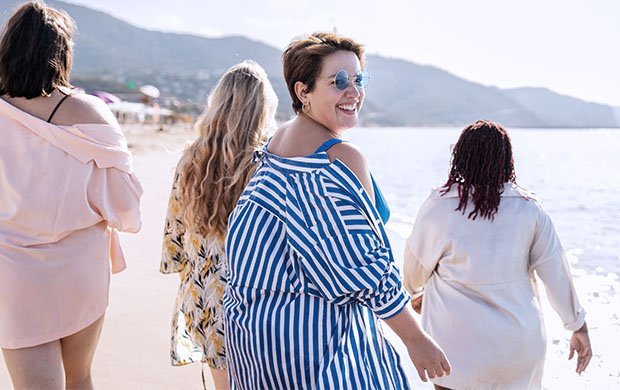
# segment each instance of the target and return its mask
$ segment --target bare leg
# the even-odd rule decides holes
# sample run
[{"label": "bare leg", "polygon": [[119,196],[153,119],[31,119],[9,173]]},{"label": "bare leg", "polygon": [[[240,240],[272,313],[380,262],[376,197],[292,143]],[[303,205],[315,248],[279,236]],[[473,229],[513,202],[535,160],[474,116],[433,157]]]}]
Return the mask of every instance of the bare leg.
[{"label": "bare leg", "polygon": [[62,355],[62,359],[64,366],[66,382],[66,389],[70,389],[89,390],[94,388],[91,375],[91,366],[102,329],[104,316],[102,316],[88,327],[74,334],[60,340]]},{"label": "bare leg", "polygon": [[64,389],[64,373],[62,363],[61,345],[59,340],[31,347],[16,349],[3,349],[4,358],[15,390],[28,389],[43,389],[47,390]]},{"label": "bare leg", "polygon": [[223,369],[215,369],[211,368],[210,371],[216,390],[229,390],[229,386],[228,375],[227,370]]}]

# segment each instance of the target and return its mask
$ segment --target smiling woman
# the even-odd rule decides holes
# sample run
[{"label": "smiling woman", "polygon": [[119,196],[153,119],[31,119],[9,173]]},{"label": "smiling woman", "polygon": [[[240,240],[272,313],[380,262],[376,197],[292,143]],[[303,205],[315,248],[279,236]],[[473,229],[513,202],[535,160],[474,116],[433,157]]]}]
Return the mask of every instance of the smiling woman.
[{"label": "smiling woman", "polygon": [[389,210],[369,171],[365,158],[355,146],[340,139],[343,132],[356,125],[363,104],[368,77],[364,69],[363,47],[351,39],[328,33],[316,33],[290,43],[283,55],[284,74],[297,117],[279,128],[268,145],[255,154],[259,166],[230,217],[226,248],[230,276],[224,295],[229,374],[232,387],[240,389],[327,388],[362,388],[405,389],[409,388],[398,354],[384,337],[379,319],[383,319],[404,341],[421,378],[441,376],[450,372],[450,365],[440,348],[419,326],[408,309],[409,296],[404,289],[392,255],[384,224],[389,216]]},{"label": "smiling woman", "polygon": [[[358,114],[362,106],[366,91],[357,83],[350,88],[349,78],[348,74],[361,74],[360,61],[354,53],[345,51],[339,51],[329,55],[324,58],[321,72],[311,93],[305,84],[299,81],[295,82],[295,91],[303,102],[304,114],[336,135],[343,131],[356,125],[358,120]],[[335,76],[345,74],[344,82]]]}]

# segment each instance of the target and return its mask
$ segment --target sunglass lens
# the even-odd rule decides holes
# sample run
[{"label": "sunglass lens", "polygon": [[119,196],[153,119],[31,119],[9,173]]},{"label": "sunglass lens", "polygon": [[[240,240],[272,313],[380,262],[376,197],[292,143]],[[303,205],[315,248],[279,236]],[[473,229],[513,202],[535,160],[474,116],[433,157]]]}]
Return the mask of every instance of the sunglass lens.
[{"label": "sunglass lens", "polygon": [[365,88],[368,84],[369,80],[369,76],[367,72],[365,70],[361,70],[355,74],[354,82],[357,87],[361,88]]},{"label": "sunglass lens", "polygon": [[347,86],[349,81],[349,77],[346,71],[342,70],[338,72],[334,78],[334,83],[335,87],[339,90],[345,90]]}]

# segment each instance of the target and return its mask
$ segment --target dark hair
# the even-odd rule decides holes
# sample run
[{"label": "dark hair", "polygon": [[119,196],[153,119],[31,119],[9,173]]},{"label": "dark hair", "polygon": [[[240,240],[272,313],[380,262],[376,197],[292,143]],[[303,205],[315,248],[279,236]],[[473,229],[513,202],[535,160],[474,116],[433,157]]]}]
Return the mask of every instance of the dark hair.
[{"label": "dark hair", "polygon": [[475,220],[478,215],[492,220],[497,212],[504,189],[504,183],[509,182],[516,183],[516,178],[514,170],[514,163],[510,138],[505,129],[499,124],[486,120],[479,120],[466,127],[462,132],[452,152],[451,167],[448,180],[441,191],[443,196],[449,191],[452,185],[457,184],[460,201],[456,211],[461,210],[464,215],[468,200],[471,192],[474,208],[467,217]]},{"label": "dark hair", "polygon": [[295,93],[295,84],[298,80],[307,86],[306,92],[310,92],[313,90],[316,77],[318,77],[321,71],[322,63],[324,57],[333,53],[341,50],[353,52],[358,58],[363,68],[364,65],[364,49],[362,45],[349,38],[343,37],[335,33],[318,32],[307,36],[299,38],[291,42],[282,54],[283,70],[285,80],[292,99],[292,106],[295,113],[300,114],[303,105]]},{"label": "dark hair", "polygon": [[19,8],[15,12],[8,20],[0,41],[0,94],[7,94],[13,97],[20,97],[31,98],[48,95],[55,89],[59,87],[70,87],[69,78],[72,62],[72,35],[75,30],[75,22],[65,13],[49,7],[41,1],[34,1],[25,4]]}]

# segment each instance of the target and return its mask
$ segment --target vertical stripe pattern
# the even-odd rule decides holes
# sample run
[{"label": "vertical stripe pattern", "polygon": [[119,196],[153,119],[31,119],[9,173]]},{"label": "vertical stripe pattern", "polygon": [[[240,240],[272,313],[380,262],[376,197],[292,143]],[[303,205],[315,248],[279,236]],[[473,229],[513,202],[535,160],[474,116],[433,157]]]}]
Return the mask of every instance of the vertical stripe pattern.
[{"label": "vertical stripe pattern", "polygon": [[393,258],[381,219],[358,179],[348,167],[337,160],[331,164],[325,152],[297,158],[281,158],[261,150],[255,155],[260,161],[259,167],[230,217],[226,248],[229,276],[224,298],[229,375],[233,389],[409,389],[396,351],[385,339],[378,318],[388,319],[403,310],[409,301]]}]

